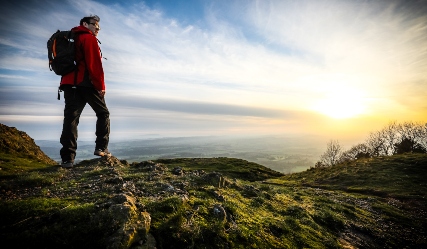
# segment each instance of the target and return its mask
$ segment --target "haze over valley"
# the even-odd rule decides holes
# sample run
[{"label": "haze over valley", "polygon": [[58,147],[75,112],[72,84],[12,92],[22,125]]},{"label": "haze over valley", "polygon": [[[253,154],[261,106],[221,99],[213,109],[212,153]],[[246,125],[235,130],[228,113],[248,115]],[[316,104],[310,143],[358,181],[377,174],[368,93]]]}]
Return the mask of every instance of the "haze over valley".
[{"label": "haze over valley", "polygon": [[[113,155],[120,159],[126,160],[130,162],[138,162],[163,158],[198,158],[221,157],[238,158],[257,163],[283,173],[301,172],[313,166],[325,149],[326,141],[322,139],[317,139],[310,137],[272,136],[240,137],[201,136],[197,137],[158,138],[131,140],[127,141],[111,142],[109,148]],[[47,155],[56,161],[61,161],[59,154],[60,145],[58,141],[46,140],[37,140],[36,142]],[[76,160],[77,161],[93,158],[94,143],[91,141],[79,141]]]}]

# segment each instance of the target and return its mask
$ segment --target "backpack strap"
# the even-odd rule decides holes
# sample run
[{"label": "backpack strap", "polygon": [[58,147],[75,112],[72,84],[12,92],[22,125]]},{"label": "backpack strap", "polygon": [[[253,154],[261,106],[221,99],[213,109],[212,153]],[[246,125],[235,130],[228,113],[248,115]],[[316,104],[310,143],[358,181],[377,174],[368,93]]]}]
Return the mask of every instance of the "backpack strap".
[{"label": "backpack strap", "polygon": [[61,88],[60,90],[60,85],[58,88],[58,94],[57,99],[60,100],[60,92],[62,92]]},{"label": "backpack strap", "polygon": [[[99,49],[101,58],[102,58],[106,60],[108,59],[105,57],[103,57],[102,52],[100,47],[99,45]],[[101,44],[100,40],[96,38],[99,44]]]},{"label": "backpack strap", "polygon": [[[60,32],[59,28],[50,38],[47,43],[48,54],[49,64],[49,70],[52,71],[53,71],[51,64],[54,58],[53,55],[55,52],[56,42],[56,38],[53,38]],[[56,57],[56,54],[55,55]]]},{"label": "backpack strap", "polygon": [[[72,88],[75,90],[76,90],[77,86],[78,67],[79,61],[78,61],[76,60],[75,59],[76,65],[76,67],[74,73],[74,84]],[[80,44],[80,46],[82,53],[83,57],[80,61],[82,61],[86,64],[84,61],[85,54],[84,53],[83,44]],[[75,46],[77,46],[77,43],[78,33],[74,33]],[[75,50],[77,54],[77,49],[75,49]],[[74,95],[75,97],[75,93],[74,91]],[[86,68],[86,65],[85,66]]]}]

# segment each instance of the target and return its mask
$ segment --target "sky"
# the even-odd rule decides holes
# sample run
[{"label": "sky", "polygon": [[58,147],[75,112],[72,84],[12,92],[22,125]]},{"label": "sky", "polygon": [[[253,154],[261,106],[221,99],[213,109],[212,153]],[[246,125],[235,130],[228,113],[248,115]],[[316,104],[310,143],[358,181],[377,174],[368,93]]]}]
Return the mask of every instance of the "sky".
[{"label": "sky", "polygon": [[[309,135],[335,139],[363,140],[371,132],[384,127],[391,122],[427,123],[427,0],[255,0],[95,1],[85,0],[59,1],[43,0],[23,1],[17,0],[0,3],[0,123],[23,130],[36,140],[59,140],[62,128],[64,101],[57,101],[57,88],[61,78],[48,69],[46,42],[57,29],[68,30],[77,25],[82,17],[95,14],[101,18],[98,38],[101,42],[106,83],[106,102],[111,114],[111,141],[151,137],[257,135]],[[96,116],[90,106],[86,106],[79,123],[79,140],[94,140]]]}]

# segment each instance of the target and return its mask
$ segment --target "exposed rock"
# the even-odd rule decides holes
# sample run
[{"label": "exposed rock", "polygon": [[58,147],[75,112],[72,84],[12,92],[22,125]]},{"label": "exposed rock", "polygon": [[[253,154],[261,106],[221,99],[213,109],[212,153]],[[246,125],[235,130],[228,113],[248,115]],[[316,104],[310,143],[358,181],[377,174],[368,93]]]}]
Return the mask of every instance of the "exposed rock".
[{"label": "exposed rock", "polygon": [[107,178],[105,181],[105,183],[114,184],[119,184],[123,183],[123,178],[117,175],[115,176],[114,176],[111,178]]},{"label": "exposed rock", "polygon": [[255,197],[259,196],[259,195],[261,191],[253,186],[251,185],[247,185],[245,186],[244,187],[243,192],[244,196],[249,197]]},{"label": "exposed rock", "polygon": [[101,157],[100,162],[101,163],[104,165],[112,167],[115,167],[124,166],[122,162],[123,161],[126,163],[124,164],[128,164],[126,160],[119,160],[118,158],[111,156],[103,156],[105,157]]},{"label": "exposed rock", "polygon": [[125,182],[124,182],[122,186],[122,190],[131,192],[132,193],[136,193],[140,191],[136,188],[134,183],[132,182],[134,181],[127,181]]},{"label": "exposed rock", "polygon": [[219,188],[223,188],[229,185],[230,185],[230,181],[223,177],[222,174],[215,172],[214,172],[207,174],[202,176],[202,177],[206,182],[207,183]]},{"label": "exposed rock", "polygon": [[185,203],[189,201],[189,199],[188,195],[184,194],[185,195],[181,195],[181,199],[182,203]]},{"label": "exposed rock", "polygon": [[176,191],[176,187],[175,189],[172,185],[169,184],[166,184],[165,191],[173,193]]},{"label": "exposed rock", "polygon": [[188,172],[190,174],[194,176],[202,176],[206,174],[207,173],[203,170],[192,170]]},{"label": "exposed rock", "polygon": [[173,184],[175,187],[176,188],[182,189],[183,190],[189,185],[188,182],[182,181],[175,181],[177,182],[173,182]]},{"label": "exposed rock", "polygon": [[141,240],[135,245],[130,248],[132,249],[156,249],[157,247],[157,243],[154,237],[151,233],[148,233],[146,239],[147,240]]},{"label": "exposed rock", "polygon": [[182,168],[180,167],[174,167],[176,168],[172,169],[172,173],[175,175],[183,175],[184,173]]},{"label": "exposed rock", "polygon": [[124,248],[128,248],[132,246],[132,245],[141,241],[146,241],[149,229],[151,223],[151,219],[150,215],[146,212],[141,212],[137,207],[135,198],[131,196],[124,194],[120,194],[115,196],[111,199],[112,205],[108,209],[112,216],[115,218],[117,223],[121,224],[119,229],[113,234],[109,240],[109,244],[107,248],[115,249]]},{"label": "exposed rock", "polygon": [[214,216],[218,218],[220,220],[224,222],[226,221],[227,215],[226,211],[225,210],[222,206],[221,204],[215,204],[213,208],[213,212]]},{"label": "exposed rock", "polygon": [[131,165],[134,167],[140,168],[144,171],[159,172],[163,172],[167,171],[167,167],[163,164],[159,163],[155,163],[152,161],[144,161],[140,163],[135,163]]}]

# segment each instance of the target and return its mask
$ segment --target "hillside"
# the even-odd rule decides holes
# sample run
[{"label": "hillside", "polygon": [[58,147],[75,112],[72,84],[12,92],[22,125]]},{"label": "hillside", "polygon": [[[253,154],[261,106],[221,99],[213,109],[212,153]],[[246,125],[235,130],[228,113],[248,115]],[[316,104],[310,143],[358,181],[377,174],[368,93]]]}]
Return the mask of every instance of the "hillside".
[{"label": "hillside", "polygon": [[20,157],[28,158],[33,160],[51,165],[55,165],[57,163],[49,157],[39,149],[41,148],[35,144],[34,140],[30,137],[24,132],[18,130],[14,127],[9,127],[0,123],[0,153],[4,153],[15,156]]},{"label": "hillside", "polygon": [[328,168],[318,168],[295,174],[284,175],[257,164],[234,158],[201,158],[167,159],[130,163],[112,156],[83,161],[69,171],[35,158],[31,159],[16,151],[0,153],[0,217],[1,221],[0,236],[2,243],[18,248],[237,248],[425,248],[427,244],[427,207],[426,198],[427,154],[413,154],[361,160]]}]

